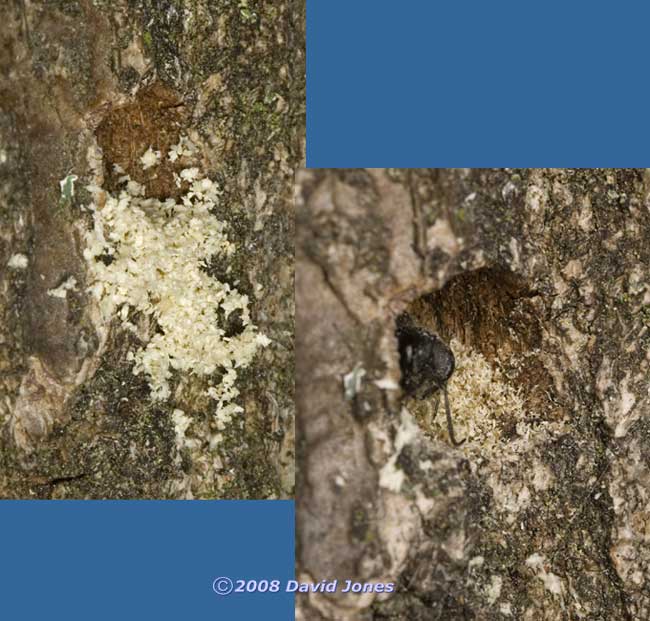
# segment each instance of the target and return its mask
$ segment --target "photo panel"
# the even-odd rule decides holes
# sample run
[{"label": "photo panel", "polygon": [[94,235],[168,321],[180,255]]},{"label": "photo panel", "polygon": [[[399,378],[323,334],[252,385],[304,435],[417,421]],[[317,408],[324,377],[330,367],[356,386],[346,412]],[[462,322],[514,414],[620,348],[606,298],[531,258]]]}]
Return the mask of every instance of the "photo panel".
[{"label": "photo panel", "polygon": [[645,523],[648,496],[647,415],[650,322],[648,172],[642,169],[327,169],[301,171],[297,181],[296,372],[298,457],[297,514],[297,580],[305,585],[296,598],[299,619],[480,619],[647,618],[650,602],[646,584],[648,550]]}]

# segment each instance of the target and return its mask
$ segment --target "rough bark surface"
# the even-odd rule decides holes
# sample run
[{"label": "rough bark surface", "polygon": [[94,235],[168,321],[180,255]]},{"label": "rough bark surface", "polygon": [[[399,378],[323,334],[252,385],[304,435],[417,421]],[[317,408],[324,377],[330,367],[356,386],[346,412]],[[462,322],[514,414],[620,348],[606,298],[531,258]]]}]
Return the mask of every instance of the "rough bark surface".
[{"label": "rough bark surface", "polygon": [[[255,498],[287,497],[293,495],[293,172],[302,162],[304,147],[304,6],[300,1],[272,2],[216,0],[182,1],[18,1],[5,3],[0,31],[0,177],[0,498],[164,498],[168,497]],[[249,296],[253,320],[271,340],[238,382],[245,413],[226,429],[218,446],[208,441],[215,436],[213,409],[198,378],[174,376],[173,397],[165,403],[151,402],[146,379],[134,376],[126,356],[135,338],[117,324],[100,325],[86,290],[86,265],[83,255],[83,231],[92,226],[90,214],[82,208],[91,200],[83,186],[101,176],[110,189],[115,163],[137,178],[136,162],[149,145],[165,152],[184,133],[199,146],[201,167],[224,191],[217,216],[228,223],[228,236],[238,247],[227,276],[215,266],[215,275],[228,280]],[[152,196],[173,196],[172,167],[165,163],[163,173],[139,178]],[[172,418],[174,408],[182,409],[193,420],[186,434],[191,448],[179,448]],[[58,183],[70,173],[79,176],[74,197],[63,197]],[[80,285],[62,299],[47,294],[71,276]],[[28,258],[26,269],[12,269],[8,264],[16,254]],[[91,156],[101,148],[99,163]]]},{"label": "rough bark surface", "polygon": [[[304,595],[297,600],[300,619],[454,619],[650,619],[650,378],[650,198],[647,172],[634,170],[350,170],[301,172],[297,191],[297,396],[298,460],[297,519],[298,573],[305,580],[397,581],[397,594]],[[402,398],[394,321],[405,310],[417,324],[440,334],[473,359],[500,371],[474,395],[472,378],[457,368],[466,385],[449,382],[452,409],[460,416],[465,398],[489,400],[499,391],[518,403],[516,412],[508,402],[494,405],[511,412],[455,450],[443,432],[433,432],[416,405]]]}]

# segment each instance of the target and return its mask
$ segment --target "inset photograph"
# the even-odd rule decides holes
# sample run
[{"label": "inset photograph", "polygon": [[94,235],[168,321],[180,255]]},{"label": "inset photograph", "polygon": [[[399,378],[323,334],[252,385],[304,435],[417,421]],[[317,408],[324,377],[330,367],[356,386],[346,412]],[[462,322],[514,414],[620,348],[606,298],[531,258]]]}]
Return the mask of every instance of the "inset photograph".
[{"label": "inset photograph", "polygon": [[296,594],[298,620],[473,620],[650,619],[650,411],[650,177],[646,170],[494,169],[339,169],[300,171],[297,182],[296,363],[297,421],[297,581],[313,586]]},{"label": "inset photograph", "polygon": [[293,498],[294,486],[294,252],[293,183],[304,154],[304,7],[302,2],[261,3],[201,1],[195,3],[97,2],[13,3],[5,9],[2,22],[0,147],[0,498],[227,499]]}]

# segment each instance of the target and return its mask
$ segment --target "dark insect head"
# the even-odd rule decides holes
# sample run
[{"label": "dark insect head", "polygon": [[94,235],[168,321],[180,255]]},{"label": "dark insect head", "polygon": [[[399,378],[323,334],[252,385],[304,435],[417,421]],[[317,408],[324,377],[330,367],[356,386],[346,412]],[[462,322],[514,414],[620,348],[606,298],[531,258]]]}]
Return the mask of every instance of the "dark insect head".
[{"label": "dark insect head", "polygon": [[449,434],[453,446],[460,446],[464,441],[457,441],[454,434],[447,391],[447,382],[453,373],[455,366],[455,361],[453,353],[447,344],[436,335],[424,329],[398,321],[398,326],[396,332],[400,361],[402,388],[409,397],[421,400],[436,394],[436,403],[434,417],[437,412],[441,392],[443,393]]}]

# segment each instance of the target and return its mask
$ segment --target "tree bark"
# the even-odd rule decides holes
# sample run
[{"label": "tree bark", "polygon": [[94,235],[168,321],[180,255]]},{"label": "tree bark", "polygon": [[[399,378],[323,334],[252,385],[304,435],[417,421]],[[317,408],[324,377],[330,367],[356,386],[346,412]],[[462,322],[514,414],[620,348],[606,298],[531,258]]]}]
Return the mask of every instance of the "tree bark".
[{"label": "tree bark", "polygon": [[[17,0],[4,7],[2,25],[0,120],[2,189],[0,219],[0,498],[273,498],[293,495],[293,172],[304,159],[304,5],[295,0],[270,3],[209,0],[187,3],[174,0],[46,2]],[[238,403],[246,410],[224,432],[218,447],[208,443],[215,435],[214,407],[204,396],[200,378],[174,375],[172,399],[162,403],[152,402],[145,377],[135,375],[126,353],[139,343],[115,321],[102,326],[89,295],[83,236],[93,225],[86,207],[92,198],[83,186],[102,178],[110,190],[116,163],[137,178],[135,163],[150,144],[165,150],[184,134],[199,147],[201,169],[223,188],[218,217],[227,222],[229,239],[237,246],[226,277],[249,297],[253,321],[272,340],[240,378]],[[151,196],[173,196],[172,169],[144,181]],[[192,421],[187,434],[192,448],[178,448],[172,410],[181,408]],[[47,294],[71,277],[79,285],[63,299]],[[78,177],[74,196],[64,197],[59,182],[72,174]],[[13,258],[27,257],[26,268],[8,267]],[[214,267],[212,274],[220,277],[226,266]]]},{"label": "tree bark", "polygon": [[[300,619],[642,619],[650,617],[649,378],[650,346],[650,210],[648,174],[638,170],[397,170],[302,171],[298,181],[297,306],[297,401],[298,457],[297,520],[298,574],[305,580],[396,581],[397,594],[300,595],[297,601]],[[457,369],[448,382],[453,418],[470,435],[461,448],[451,446],[444,424],[436,426],[423,404],[406,398],[399,389],[400,372],[395,332],[396,318],[405,311],[412,322],[455,344]]]}]

